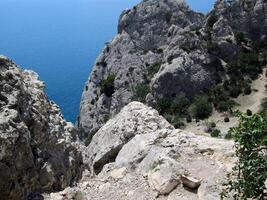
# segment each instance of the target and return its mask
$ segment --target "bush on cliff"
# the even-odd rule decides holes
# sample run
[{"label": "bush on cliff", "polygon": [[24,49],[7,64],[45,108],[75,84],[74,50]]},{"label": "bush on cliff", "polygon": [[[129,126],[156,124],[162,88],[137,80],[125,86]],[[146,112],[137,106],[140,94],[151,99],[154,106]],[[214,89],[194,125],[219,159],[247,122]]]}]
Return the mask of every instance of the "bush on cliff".
[{"label": "bush on cliff", "polygon": [[111,97],[114,92],[115,92],[115,88],[114,84],[115,78],[116,76],[113,74],[110,75],[105,79],[101,81],[101,93],[104,93],[107,97]]},{"label": "bush on cliff", "polygon": [[135,94],[134,98],[137,102],[138,101],[145,103],[147,94],[151,91],[149,84],[140,84],[136,86],[135,90]]}]

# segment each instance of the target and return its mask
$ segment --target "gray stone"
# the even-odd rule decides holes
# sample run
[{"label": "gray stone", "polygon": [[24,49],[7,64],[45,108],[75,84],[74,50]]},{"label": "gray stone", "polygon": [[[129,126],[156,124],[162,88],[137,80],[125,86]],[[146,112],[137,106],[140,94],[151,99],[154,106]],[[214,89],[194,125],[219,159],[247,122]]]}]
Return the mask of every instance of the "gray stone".
[{"label": "gray stone", "polygon": [[38,80],[37,74],[31,71],[23,70],[18,67],[11,61],[4,57],[0,57],[0,110],[0,190],[1,199],[26,199],[28,195],[35,192],[57,190],[61,190],[79,179],[82,165],[82,158],[81,154],[76,147],[77,137],[77,132],[71,123],[66,122],[63,118],[57,105],[49,101],[44,91],[44,83]]}]

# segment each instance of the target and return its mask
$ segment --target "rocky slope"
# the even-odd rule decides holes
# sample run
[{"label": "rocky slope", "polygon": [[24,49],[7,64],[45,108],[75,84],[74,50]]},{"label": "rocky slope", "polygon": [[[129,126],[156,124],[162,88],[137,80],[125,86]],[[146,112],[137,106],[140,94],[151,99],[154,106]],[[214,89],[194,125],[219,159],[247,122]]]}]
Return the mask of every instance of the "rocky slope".
[{"label": "rocky slope", "polygon": [[[15,63],[4,57],[0,56],[0,199],[43,199],[64,200],[68,199],[85,200],[118,199],[201,200],[214,200],[219,198],[225,176],[231,169],[235,160],[232,141],[199,135],[186,131],[176,129],[153,108],[163,98],[174,99],[183,93],[191,102],[196,94],[201,94],[230,76],[226,71],[231,70],[231,64],[241,53],[252,52],[256,42],[266,41],[267,25],[266,14],[267,4],[266,0],[238,0],[230,1],[218,0],[213,10],[206,16],[192,11],[183,0],[145,0],[132,9],[124,11],[120,17],[117,36],[107,45],[98,58],[84,89],[78,121],[78,131],[63,118],[58,107],[46,97],[43,84],[34,72],[20,69]],[[87,138],[87,148],[77,139],[78,133],[81,138]],[[234,75],[242,72],[239,68]],[[134,100],[143,101],[146,105]],[[255,60],[259,60],[258,53]],[[237,65],[245,64],[241,62]],[[254,71],[253,66],[250,71]]]},{"label": "rocky slope", "polygon": [[82,161],[81,153],[77,150],[75,142],[77,141],[77,132],[71,123],[66,122],[63,118],[57,105],[50,101],[48,99],[44,92],[44,83],[38,80],[37,74],[31,71],[20,69],[14,62],[2,56],[0,58],[0,199],[20,200],[23,199],[34,199],[38,197],[41,192],[60,190],[72,184],[79,179],[81,173]]},{"label": "rocky slope", "polygon": [[[139,199],[150,200],[154,199],[183,200],[211,200],[220,199],[220,191],[226,174],[231,168],[234,161],[233,142],[229,141],[202,136],[180,130],[176,130],[163,118],[159,115],[157,111],[138,102],[133,102],[124,107],[120,113],[106,123],[94,136],[90,144],[84,152],[84,160],[90,167],[90,176],[84,175],[82,180],[76,187],[68,188],[61,192],[45,195],[45,199],[60,199],[99,200],[110,199],[114,200],[123,199]],[[195,178],[201,181],[200,185],[191,185],[186,182],[185,177],[190,178]]]},{"label": "rocky slope", "polygon": [[249,51],[250,46],[241,41],[241,33],[245,35],[247,41],[266,40],[267,26],[267,19],[266,14],[267,4],[265,0],[238,0],[230,1],[218,0],[215,5],[214,10],[206,16],[192,11],[183,0],[146,0],[129,10],[124,11],[119,19],[118,34],[104,49],[98,58],[91,74],[85,86],[80,107],[80,113],[78,123],[79,130],[82,138],[95,133],[110,118],[121,110],[125,105],[134,100],[142,101],[154,106],[160,98],[165,97],[172,99],[181,94],[185,94],[190,99],[218,83],[224,78],[223,69],[243,49]]}]

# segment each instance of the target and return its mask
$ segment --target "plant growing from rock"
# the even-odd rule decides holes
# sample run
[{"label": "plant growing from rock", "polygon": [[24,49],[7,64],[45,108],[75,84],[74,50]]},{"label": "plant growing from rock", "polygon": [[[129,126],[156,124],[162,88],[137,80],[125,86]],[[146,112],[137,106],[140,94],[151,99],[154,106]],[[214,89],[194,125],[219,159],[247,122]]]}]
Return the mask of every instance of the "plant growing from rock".
[{"label": "plant growing from rock", "polygon": [[110,74],[112,75],[109,75],[106,79],[102,80],[100,84],[101,88],[100,87],[101,93],[104,93],[107,97],[111,97],[114,92],[115,92],[115,88],[114,84],[115,78],[116,76],[114,74]]},{"label": "plant growing from rock", "polygon": [[135,95],[134,99],[136,100],[144,103],[146,101],[146,97],[147,95],[151,90],[149,84],[140,84],[136,86],[135,91]]},{"label": "plant growing from rock", "polygon": [[160,62],[156,62],[154,63],[148,67],[148,75],[150,78],[154,78],[152,77],[158,72],[160,68],[162,63]]}]

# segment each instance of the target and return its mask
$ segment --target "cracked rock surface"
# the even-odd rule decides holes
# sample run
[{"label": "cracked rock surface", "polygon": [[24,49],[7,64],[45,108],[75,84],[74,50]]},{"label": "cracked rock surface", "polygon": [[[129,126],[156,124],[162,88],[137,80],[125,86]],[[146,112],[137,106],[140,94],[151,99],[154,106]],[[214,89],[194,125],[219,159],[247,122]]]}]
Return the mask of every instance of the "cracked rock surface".
[{"label": "cracked rock surface", "polygon": [[[233,141],[202,136],[180,130],[176,130],[163,118],[159,115],[157,111],[138,102],[132,102],[123,108],[121,112],[112,119],[107,122],[94,136],[89,146],[84,149],[85,164],[89,166],[90,170],[76,186],[68,188],[60,192],[45,195],[45,199],[71,199],[78,195],[80,199],[88,200],[97,199],[143,199],[147,200],[154,199],[172,199],[181,200],[185,199],[208,200],[215,200],[220,199],[220,195],[222,184],[226,175],[231,169],[235,160],[233,146]],[[181,176],[187,176],[201,180],[201,184],[198,189],[191,190],[182,185]]]},{"label": "cracked rock surface", "polygon": [[33,198],[41,192],[60,190],[72,184],[80,177],[81,171],[82,158],[81,153],[76,149],[77,132],[71,123],[65,121],[61,114],[58,106],[49,100],[44,92],[44,83],[39,80],[37,74],[31,71],[23,70],[10,60],[2,56],[0,58],[0,189],[1,199],[12,199],[16,200],[20,199]]},{"label": "cracked rock surface", "polygon": [[[81,139],[92,135],[125,106],[130,102],[136,100],[137,86],[143,85],[149,86],[149,92],[146,97],[146,103],[153,105],[162,97],[174,98],[183,93],[190,99],[221,81],[220,69],[235,57],[242,47],[237,40],[236,33],[242,32],[250,39],[254,41],[267,38],[267,4],[265,0],[234,0],[231,4],[224,0],[218,0],[210,13],[205,16],[191,10],[183,0],[144,0],[136,6],[122,13],[119,20],[117,36],[107,44],[97,59],[92,71],[85,85],[80,106],[78,125]],[[110,75],[115,75],[114,84],[114,90],[107,95],[101,90],[103,80],[107,79]],[[216,43],[216,51],[211,53],[211,49]]]}]

